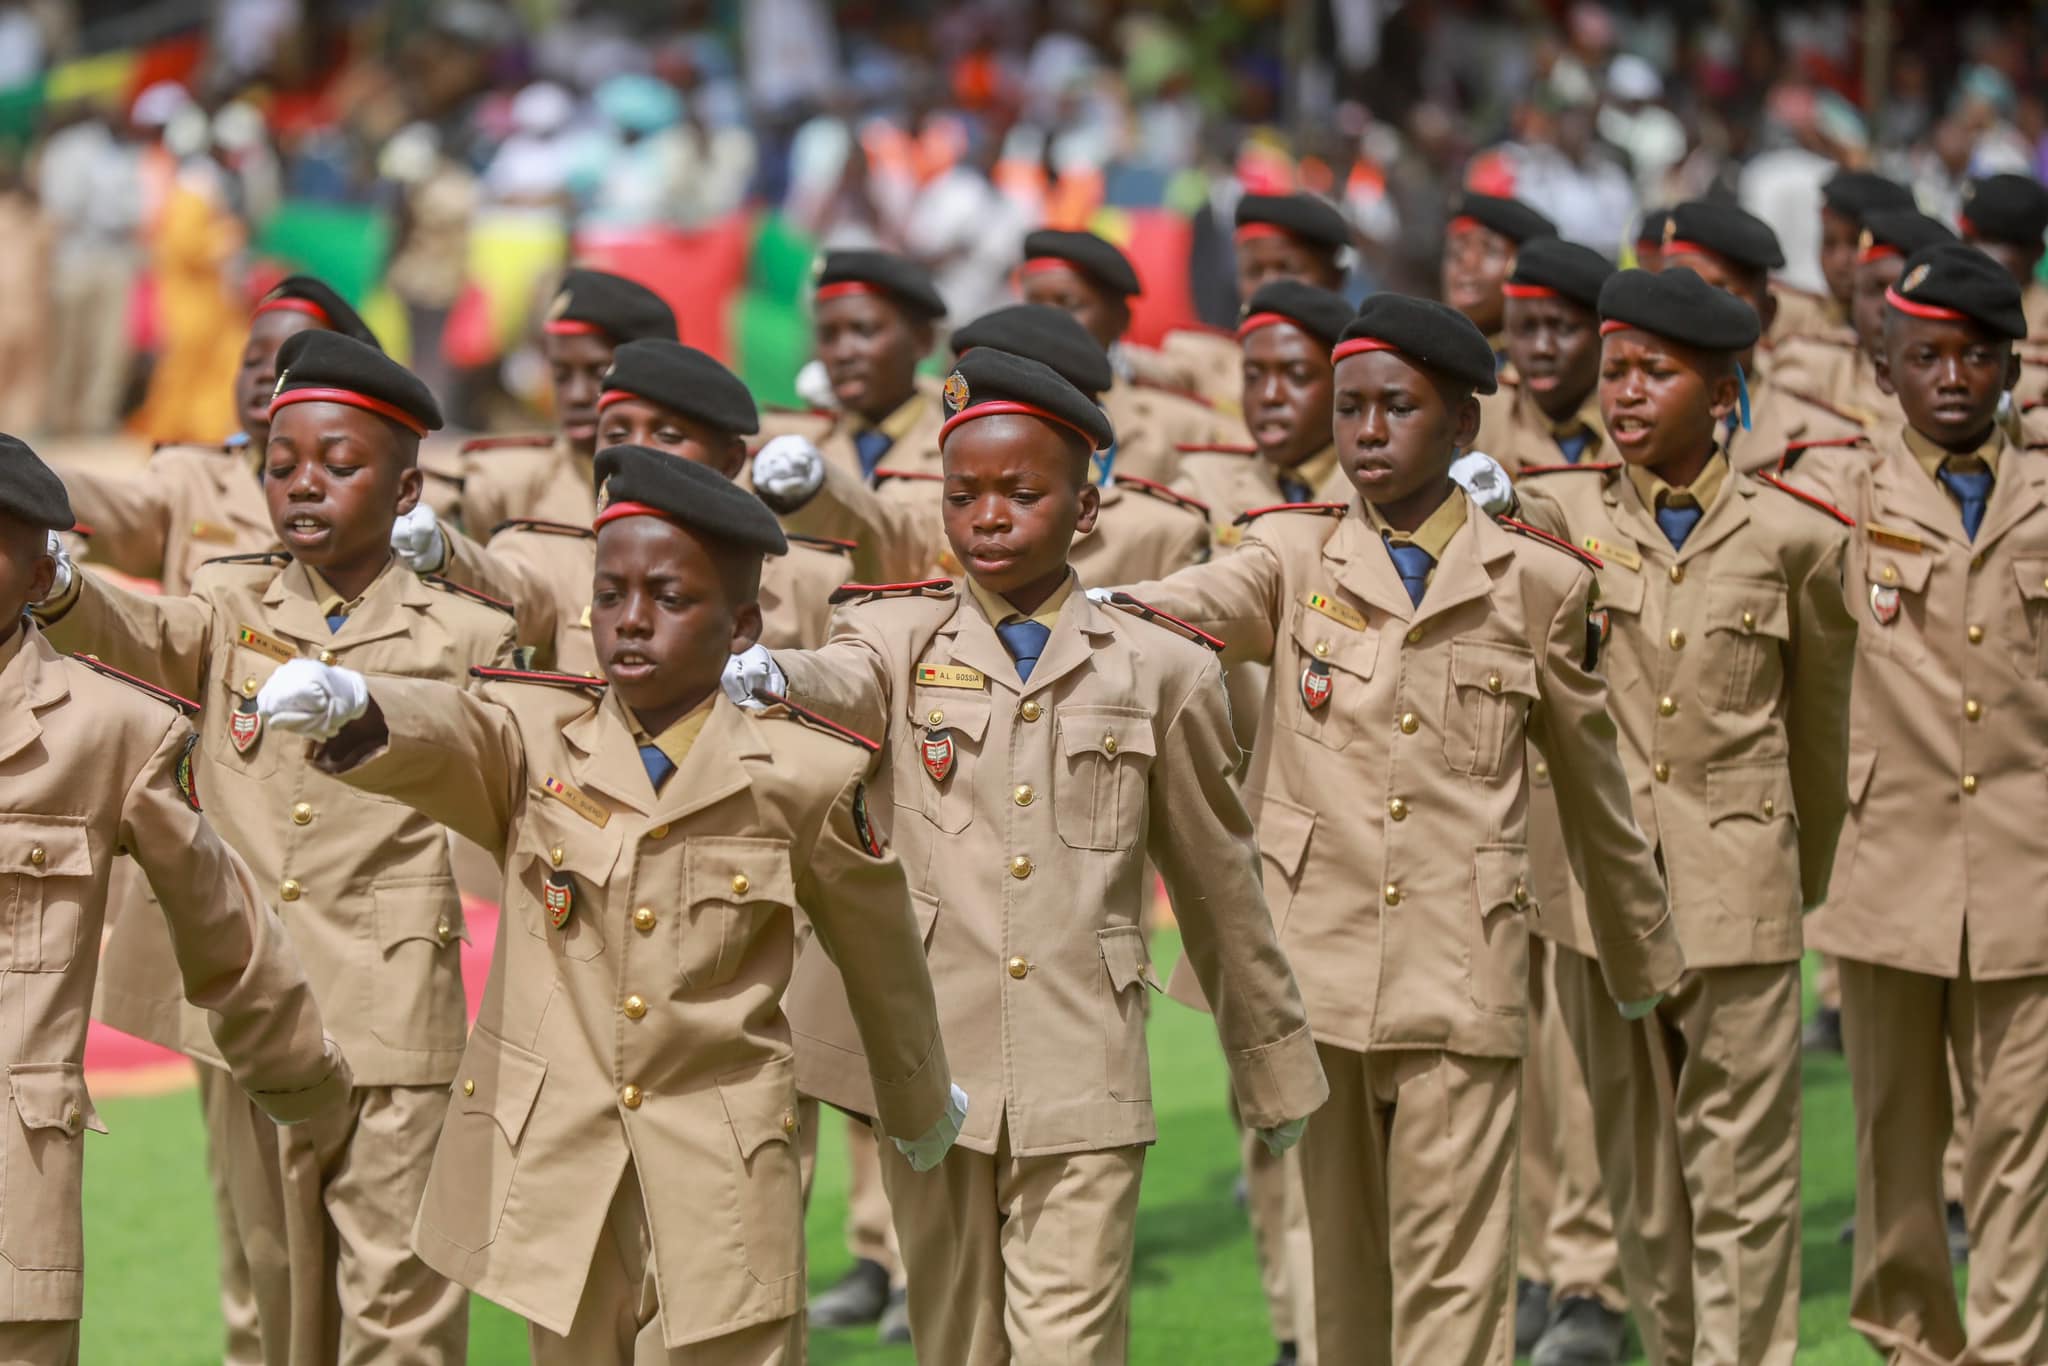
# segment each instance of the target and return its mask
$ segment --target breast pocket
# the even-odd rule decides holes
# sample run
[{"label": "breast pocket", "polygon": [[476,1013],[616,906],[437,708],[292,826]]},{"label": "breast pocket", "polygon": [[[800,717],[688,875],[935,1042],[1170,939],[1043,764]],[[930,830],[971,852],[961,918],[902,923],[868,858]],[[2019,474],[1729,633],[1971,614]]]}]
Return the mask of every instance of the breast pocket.
[{"label": "breast pocket", "polygon": [[988,693],[936,688],[914,689],[907,705],[906,722],[915,743],[895,746],[894,804],[917,812],[944,833],[957,834],[970,824],[973,814],[975,775],[993,704]]},{"label": "breast pocket", "polygon": [[769,917],[794,914],[795,898],[787,841],[765,838],[691,838],[685,852],[685,912],[674,925],[678,989],[698,993],[723,985],[734,978],[752,941]]},{"label": "breast pocket", "polygon": [[496,1238],[519,1161],[521,1142],[547,1073],[547,1060],[479,1027],[472,1035],[459,1068],[448,1113],[442,1127],[421,1212],[422,1223],[453,1244],[471,1252],[489,1246]]},{"label": "breast pocket", "polygon": [[1279,693],[1274,712],[1288,728],[1334,750],[1344,750],[1364,736],[1369,708],[1368,686],[1374,675],[1380,643],[1378,628],[1356,629],[1305,608],[1295,607],[1288,633],[1293,645],[1287,665],[1276,668],[1270,686]]},{"label": "breast pocket", "polygon": [[2048,677],[2048,559],[2027,558],[2014,561],[2017,594],[2013,628],[2008,633],[2008,647],[2022,676],[2030,678]]},{"label": "breast pocket", "polygon": [[1527,648],[1507,642],[1455,640],[1451,647],[1444,746],[1447,765],[1458,774],[1491,779],[1505,771],[1507,760],[1523,745],[1528,711],[1538,697],[1535,655]]},{"label": "breast pocket", "polygon": [[1150,765],[1157,755],[1151,715],[1143,709],[1069,704],[1057,712],[1060,761],[1053,780],[1056,827],[1062,842],[1071,848],[1089,850],[1125,850],[1137,845],[1144,833]]},{"label": "breast pocket", "polygon": [[0,970],[23,972],[60,972],[69,969],[77,951],[93,882],[89,836],[82,817],[0,814],[0,910],[5,912],[6,934],[0,937]]},{"label": "breast pocket", "polygon": [[1724,580],[1707,584],[1703,670],[1698,685],[1701,702],[1721,711],[1750,711],[1771,705],[1783,689],[1783,649],[1790,636],[1789,610],[1783,584],[1768,581]]},{"label": "breast pocket", "polygon": [[507,867],[508,881],[516,880],[520,893],[516,916],[529,936],[547,941],[560,956],[579,961],[593,959],[604,950],[604,933],[599,918],[612,893],[610,884],[620,851],[619,835],[566,816],[558,821],[547,810],[553,799],[532,792],[527,799],[530,813]]}]

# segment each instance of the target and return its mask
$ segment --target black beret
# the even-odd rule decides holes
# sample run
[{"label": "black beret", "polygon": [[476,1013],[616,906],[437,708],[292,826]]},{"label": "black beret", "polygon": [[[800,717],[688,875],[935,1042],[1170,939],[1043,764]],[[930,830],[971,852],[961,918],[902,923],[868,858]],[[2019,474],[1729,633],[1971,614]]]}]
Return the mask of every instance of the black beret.
[{"label": "black beret", "polygon": [[283,407],[303,401],[337,402],[374,412],[419,435],[442,428],[442,414],[432,392],[417,376],[373,346],[328,330],[298,332],[284,342],[277,357],[278,379],[270,410],[273,416]]},{"label": "black beret", "polygon": [[1274,319],[1284,320],[1331,347],[1336,345],[1355,313],[1349,301],[1335,292],[1296,280],[1272,280],[1259,287],[1242,309],[1238,335],[1241,340],[1251,331]]},{"label": "black beret", "polygon": [[1453,210],[1450,231],[1457,231],[1459,219],[1469,219],[1517,244],[1539,237],[1556,236],[1558,227],[1547,216],[1523,202],[1512,198],[1468,192],[1459,199]]},{"label": "black beret", "polygon": [[2016,341],[2027,337],[2028,329],[2022,306],[2020,286],[2005,268],[1982,252],[1957,242],[1925,247],[1908,258],[1903,275],[1887,295],[1888,305],[1908,315],[1974,322],[1989,333]]},{"label": "black beret", "polygon": [[0,434],[0,512],[34,527],[50,530],[69,530],[75,525],[75,519],[63,481],[26,443],[11,435]]},{"label": "black beret", "polygon": [[861,288],[882,293],[917,320],[928,321],[944,317],[947,308],[933,284],[929,270],[907,257],[874,250],[836,250],[827,252],[818,263],[816,275],[817,297],[822,300],[837,292],[858,292]]},{"label": "black beret", "polygon": [[1237,203],[1233,222],[1241,234],[1248,227],[1267,227],[1276,228],[1307,243],[1334,251],[1351,243],[1349,227],[1341,212],[1328,202],[1307,192],[1287,195],[1245,194]]},{"label": "black beret", "polygon": [[1065,310],[1045,305],[1019,304],[996,309],[952,332],[950,343],[958,356],[980,346],[1036,360],[1046,365],[1093,399],[1110,389],[1115,378],[1107,353],[1089,332]]},{"label": "black beret", "polygon": [[1341,360],[1350,354],[1378,348],[1365,343],[1379,343],[1398,352],[1416,364],[1479,394],[1497,392],[1496,354],[1484,335],[1459,311],[1439,302],[1395,293],[1380,293],[1369,296],[1343,333],[1332,359]]},{"label": "black beret", "polygon": [[1720,257],[1734,265],[1754,270],[1774,270],[1786,263],[1776,233],[1762,220],[1730,202],[1701,199],[1675,205],[1664,233],[1664,255],[1684,254],[1689,246]]},{"label": "black beret", "polygon": [[703,351],[668,340],[648,339],[627,342],[614,352],[612,363],[602,379],[600,409],[612,393],[640,398],[702,422],[725,433],[744,435],[759,431],[758,409],[748,388],[733,372]]},{"label": "black beret", "polygon": [[1958,240],[1946,225],[1913,209],[1886,209],[1873,211],[1864,217],[1859,249],[1859,255],[1882,247],[1899,256],[1909,256],[1926,246]]},{"label": "black beret", "polygon": [[1762,332],[1758,315],[1746,301],[1713,286],[1692,270],[1681,267],[1654,272],[1637,269],[1616,272],[1602,288],[1598,302],[1603,334],[1621,327],[1635,328],[1700,350],[1736,353],[1754,346]]},{"label": "black beret", "polygon": [[598,497],[597,527],[628,516],[651,513],[682,527],[704,540],[734,549],[776,556],[787,552],[787,542],[775,516],[752,492],[707,465],[643,446],[610,446],[596,453],[593,474]]},{"label": "black beret", "polygon": [[1593,311],[1598,309],[1601,289],[1617,267],[1596,250],[1552,236],[1532,239],[1518,249],[1515,268],[1504,287],[1504,293],[1514,297],[1559,297]]},{"label": "black beret", "polygon": [[1041,361],[983,346],[961,354],[942,391],[950,417],[941,431],[941,439],[982,410],[1030,412],[1083,436],[1092,451],[1108,448],[1115,440],[1112,426],[1104,411],[1070,381]]},{"label": "black beret", "polygon": [[1861,225],[1866,215],[1879,210],[1914,209],[1916,205],[1912,192],[1905,186],[1875,173],[1863,171],[1840,171],[1822,186],[1824,208]]},{"label": "black beret", "polygon": [[2044,232],[2048,232],[2048,187],[2031,177],[2014,174],[2001,174],[1970,181],[1965,187],[1961,209],[1962,229],[1973,237],[2033,249],[2042,247]]},{"label": "black beret", "polygon": [[372,346],[382,348],[376,336],[356,311],[337,292],[320,280],[307,275],[294,275],[286,278],[266,293],[253,311],[257,315],[274,311],[293,311],[312,317],[323,327]]},{"label": "black beret", "polygon": [[578,268],[568,271],[547,312],[546,331],[559,335],[595,331],[609,338],[614,345],[641,339],[677,340],[680,334],[672,308],[650,289],[624,277],[597,270]]},{"label": "black beret", "polygon": [[1669,209],[1660,208],[1646,211],[1642,216],[1634,238],[1636,244],[1651,244],[1661,249],[1666,227],[1670,220],[1671,214]]},{"label": "black beret", "polygon": [[1053,260],[1071,267],[1108,292],[1121,297],[1136,296],[1142,292],[1138,276],[1128,257],[1110,242],[1090,232],[1041,229],[1027,235],[1024,242],[1025,265],[1028,272],[1032,262],[1039,260]]}]

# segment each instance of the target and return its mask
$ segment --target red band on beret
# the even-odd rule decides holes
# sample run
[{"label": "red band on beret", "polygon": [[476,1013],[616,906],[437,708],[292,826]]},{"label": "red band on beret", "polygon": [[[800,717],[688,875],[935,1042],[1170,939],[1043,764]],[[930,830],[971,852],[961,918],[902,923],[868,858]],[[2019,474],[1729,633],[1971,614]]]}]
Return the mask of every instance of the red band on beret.
[{"label": "red band on beret", "polygon": [[1885,298],[1888,304],[1911,316],[1934,320],[1964,322],[1973,321],[1968,315],[1956,310],[1937,305],[1912,301],[1899,294],[1895,288],[1887,287]]},{"label": "red band on beret", "polygon": [[1294,318],[1275,312],[1261,312],[1247,316],[1237,329],[1235,335],[1238,340],[1242,341],[1255,331],[1271,326],[1281,324],[1300,326]]},{"label": "red band on beret", "polygon": [[1888,244],[1875,243],[1860,251],[1857,258],[1858,265],[1880,260],[1900,258],[1903,254],[1897,247]]},{"label": "red band on beret", "polygon": [[1071,421],[1042,407],[1014,400],[997,400],[973,405],[954,415],[943,424],[939,436],[942,444],[953,430],[972,419],[1007,414],[1017,414],[1033,416],[1065,428],[1079,436],[1091,451],[1096,449],[1095,438]]},{"label": "red band on beret", "polygon": [[673,522],[670,514],[658,508],[643,503],[627,501],[611,504],[597,513],[593,522],[593,529],[600,528],[612,522],[635,516],[650,516]]},{"label": "red band on beret", "polygon": [[883,295],[887,292],[878,286],[865,281],[842,281],[820,286],[815,293],[815,299],[820,302],[836,298],[866,294]]},{"label": "red band on beret", "polygon": [[1501,288],[1504,295],[1508,297],[1531,299],[1549,298],[1553,299],[1562,297],[1557,291],[1546,286],[1509,281],[1504,283]]},{"label": "red band on beret", "polygon": [[603,335],[605,330],[596,324],[579,320],[565,319],[555,319],[546,323],[544,330],[548,335],[565,336]]},{"label": "red band on beret", "polygon": [[1602,320],[1599,329],[1599,335],[1603,337],[1619,331],[1637,328],[1636,324],[1617,319]]},{"label": "red band on beret", "polygon": [[309,300],[288,296],[265,301],[257,306],[252,316],[259,316],[269,313],[282,311],[298,313],[312,318],[328,329],[333,330],[333,322],[326,310]]},{"label": "red band on beret", "polygon": [[1723,259],[1721,253],[1691,240],[1679,238],[1674,238],[1664,244],[1663,254],[1666,259],[1676,255],[1692,254],[1712,257],[1716,259]]},{"label": "red band on beret", "polygon": [[1044,273],[1055,270],[1066,270],[1077,274],[1081,273],[1079,267],[1073,262],[1061,257],[1042,256],[1026,259],[1019,268],[1019,275],[1028,275]]},{"label": "red band on beret", "polygon": [[1982,236],[1968,215],[1958,215],[1958,229],[1960,234],[1971,236]]},{"label": "red band on beret", "polygon": [[416,417],[395,405],[368,395],[340,388],[308,387],[286,390],[273,398],[268,415],[274,419],[279,410],[296,403],[319,401],[336,403],[363,409],[394,421],[417,436],[425,436],[428,430]]},{"label": "red band on beret", "polygon": [[1375,338],[1358,338],[1340,342],[1332,352],[1332,364],[1354,355],[1378,351],[1384,351],[1403,354],[1398,347],[1388,342]]},{"label": "red band on beret", "polygon": [[1476,218],[1468,215],[1460,215],[1452,218],[1446,225],[1445,233],[1447,237],[1474,230],[1484,229],[1486,225]]},{"label": "red band on beret", "polygon": [[1240,225],[1235,229],[1235,240],[1239,243],[1258,238],[1292,238],[1293,234],[1281,226],[1265,222],[1253,222]]},{"label": "red band on beret", "polygon": [[633,392],[619,389],[611,389],[602,392],[596,406],[599,411],[615,403],[632,400],[641,400],[643,396]]}]

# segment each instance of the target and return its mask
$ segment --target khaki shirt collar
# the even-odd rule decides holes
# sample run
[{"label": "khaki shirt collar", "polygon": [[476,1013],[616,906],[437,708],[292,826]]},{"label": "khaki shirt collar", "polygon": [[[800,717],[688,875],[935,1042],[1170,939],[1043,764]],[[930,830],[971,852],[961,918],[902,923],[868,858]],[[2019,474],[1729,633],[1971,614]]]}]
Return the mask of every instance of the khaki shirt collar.
[{"label": "khaki shirt collar", "polygon": [[1998,424],[1994,423],[1984,444],[1973,452],[1958,453],[1945,450],[1910,426],[1904,427],[1903,434],[1906,446],[1930,480],[1938,480],[1939,472],[1947,465],[1966,470],[1973,464],[1983,464],[1996,480],[1999,462],[2005,446],[2005,437]]},{"label": "khaki shirt collar", "polygon": [[1532,409],[1539,421],[1545,425],[1553,438],[1577,435],[1581,430],[1592,433],[1593,442],[1587,449],[1588,454],[1598,446],[1603,436],[1602,416],[1598,401],[1598,387],[1596,383],[1588,392],[1575,412],[1562,421],[1553,421],[1530,399]]},{"label": "khaki shirt collar", "polygon": [[911,395],[899,406],[879,422],[873,423],[854,415],[854,427],[855,431],[879,430],[893,442],[899,440],[911,430],[921,418],[928,400],[922,389],[913,389]]},{"label": "khaki shirt collar", "polygon": [[1015,621],[1034,621],[1050,629],[1057,625],[1065,605],[1076,587],[1077,579],[1070,569],[1066,582],[1051,595],[1036,612],[1027,616],[1001,596],[990,591],[971,578],[967,580],[970,593],[993,627]]},{"label": "khaki shirt collar", "polygon": [[718,693],[715,689],[695,708],[668,726],[659,736],[649,737],[630,709],[626,709],[636,747],[656,746],[679,771],[710,717]]},{"label": "khaki shirt collar", "polygon": [[1709,459],[1699,476],[1688,486],[1674,487],[1644,467],[1630,465],[1625,468],[1627,476],[1645,506],[1653,512],[1660,506],[1677,506],[1696,505],[1704,511],[1711,507],[1727,480],[1729,468],[1725,455],[1717,450]]},{"label": "khaki shirt collar", "polygon": [[1338,466],[1338,457],[1334,442],[1290,469],[1272,466],[1271,470],[1276,479],[1283,477],[1291,478],[1305,484],[1314,493],[1323,489]]},{"label": "khaki shirt collar", "polygon": [[390,559],[369,586],[357,597],[345,601],[317,569],[296,560],[307,576],[312,596],[322,617],[353,616],[389,574],[396,559]]},{"label": "khaki shirt collar", "polygon": [[1415,544],[1430,555],[1433,561],[1441,562],[1445,550],[1455,535],[1467,523],[1469,499],[1457,485],[1453,484],[1449,493],[1424,522],[1412,533],[1393,529],[1370,502],[1363,503],[1367,518],[1374,531],[1386,542]]}]

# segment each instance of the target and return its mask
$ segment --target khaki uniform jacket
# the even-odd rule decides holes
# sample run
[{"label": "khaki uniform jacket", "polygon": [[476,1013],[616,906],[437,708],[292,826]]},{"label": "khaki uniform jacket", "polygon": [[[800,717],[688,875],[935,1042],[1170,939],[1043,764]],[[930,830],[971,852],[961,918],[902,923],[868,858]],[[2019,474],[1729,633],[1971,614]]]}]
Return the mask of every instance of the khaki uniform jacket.
[{"label": "khaki uniform jacket", "polygon": [[[306,571],[281,552],[203,568],[189,598],[142,597],[81,576],[76,602],[47,628],[53,644],[97,655],[109,665],[201,702],[194,772],[216,823],[275,898],[325,1015],[363,1086],[435,1085],[451,1077],[467,1030],[459,951],[466,932],[444,830],[400,804],[355,792],[312,766],[303,738],[263,726],[244,750],[235,748],[236,717],[253,717],[253,697],[285,657],[305,655],[367,674],[466,680],[470,666],[510,661],[513,621],[505,613],[434,586],[393,562],[337,633],[330,633]],[[124,1030],[212,1061],[205,1033],[171,984],[161,924],[153,917],[123,915],[106,952],[99,1005],[102,1019]]]},{"label": "khaki uniform jacket", "polygon": [[[1493,457],[1513,479],[1530,466],[1551,466],[1566,461],[1553,433],[1552,424],[1519,382],[1502,385],[1494,395],[1480,397],[1482,425],[1472,448]],[[1597,462],[1609,458],[1611,450],[1594,400],[1590,417],[1594,435],[1581,453],[1580,462]]]},{"label": "khaki uniform jacket", "polygon": [[1831,295],[1793,287],[1779,281],[1772,281],[1771,290],[1776,297],[1778,306],[1774,323],[1764,342],[1766,351],[1773,351],[1796,338],[1847,336],[1853,343],[1854,329]]},{"label": "khaki uniform jacket", "polygon": [[[1253,451],[1211,449],[1183,453],[1180,474],[1174,484],[1175,490],[1206,505],[1212,543],[1219,549],[1233,548],[1242,541],[1246,528],[1237,522],[1244,513],[1285,503],[1276,468]],[[1340,463],[1334,466],[1315,495],[1319,501],[1348,502],[1355,493]],[[1099,582],[1127,582],[1132,581],[1103,579]]]},{"label": "khaki uniform jacket", "polygon": [[[1857,626],[1841,599],[1846,530],[1838,519],[1778,489],[1733,472],[1677,552],[1622,469],[1611,466],[1529,476],[1518,488],[1526,521],[1585,547],[1603,561],[1595,602],[1610,626],[1601,656],[1637,822],[1659,853],[1687,965],[1696,968],[1796,961],[1802,952],[1801,911],[1823,901],[1844,816],[1850,680]],[[1541,907],[1538,931],[1584,954],[1594,945],[1582,904]]]},{"label": "khaki uniform jacket", "polygon": [[546,446],[506,445],[478,451],[466,457],[461,525],[473,538],[487,541],[502,524],[521,517],[588,527],[595,515],[596,505],[591,462],[575,454],[560,438]]},{"label": "khaki uniform jacket", "polygon": [[[670,1348],[796,1314],[804,1297],[795,1077],[782,1001],[795,947],[794,908],[802,902],[820,943],[848,967],[885,1127],[905,1139],[929,1132],[948,1101],[949,1073],[901,864],[869,852],[862,832],[866,749],[789,720],[748,716],[720,696],[699,737],[658,796],[647,779],[623,707],[594,688],[488,682],[481,698],[440,683],[379,679],[371,686],[391,736],[375,755],[324,757],[369,798],[405,802],[499,856],[506,873],[505,911],[490,974],[415,1225],[414,1247],[436,1269],[558,1334],[569,1330],[604,1227],[611,1193],[630,1159],[641,1181]],[[567,919],[556,929],[547,902],[552,884],[568,888]]]},{"label": "khaki uniform jacket", "polygon": [[1870,448],[1808,451],[1787,480],[1812,490],[1857,520],[1848,555],[1847,598],[1860,626],[1853,686],[1847,786],[1850,806],[1828,904],[1809,921],[1809,940],[1824,952],[1902,970],[1953,978],[1967,961],[1970,976],[1992,981],[2048,973],[2048,918],[2040,913],[2039,871],[2048,865],[2048,793],[2043,786],[2048,730],[2048,455],[2006,447],[1977,539],[1967,540],[1955,501],[1915,461],[1897,430],[1886,430]]},{"label": "khaki uniform jacket", "polygon": [[1243,409],[1243,349],[1233,334],[1218,331],[1184,329],[1171,332],[1163,340],[1160,353],[1186,375],[1189,386],[1218,412],[1229,417],[1241,416]]},{"label": "khaki uniform jacket", "polygon": [[[887,742],[871,795],[912,883],[952,1067],[972,1101],[960,1145],[993,1154],[1007,1127],[1008,1152],[1020,1157],[1115,1148],[1156,1139],[1145,1025],[1155,980],[1140,922],[1153,890],[1148,855],[1167,886],[1195,974],[1219,1006],[1217,1024],[1243,1122],[1264,1128],[1310,1114],[1328,1095],[1297,990],[1262,901],[1252,827],[1232,780],[1238,761],[1215,654],[1174,631],[1092,603],[1077,590],[1067,601],[1028,682],[1020,683],[1010,655],[975,601],[947,590],[860,602],[841,611],[824,650],[778,656],[794,699]],[[807,953],[790,994],[804,1093],[863,1113],[854,1083],[864,1073],[829,962]],[[934,742],[950,742],[951,766],[935,780],[929,757]],[[923,665],[939,666],[956,686],[918,681]]]},{"label": "khaki uniform jacket", "polygon": [[1114,473],[1170,484],[1175,477],[1180,463],[1179,446],[1221,441],[1227,425],[1202,398],[1145,383],[1133,382],[1118,376],[1102,398],[1102,406],[1110,418],[1116,435]]},{"label": "khaki uniform jacket", "polygon": [[1726,449],[1732,468],[1743,473],[1776,470],[1788,449],[1799,443],[1846,441],[1863,435],[1868,427],[1882,420],[1884,413],[1896,412],[1895,400],[1880,413],[1870,414],[1821,395],[1826,390],[1797,387],[1778,378],[1775,369],[1750,382],[1752,427],[1745,431],[1738,426],[1727,438]]},{"label": "khaki uniform jacket", "polygon": [[256,463],[258,455],[245,447],[176,445],[158,449],[144,469],[113,471],[97,466],[60,465],[77,521],[91,529],[91,560],[133,577],[160,580],[165,595],[185,595],[201,563],[218,557],[268,550],[277,544]]},{"label": "khaki uniform jacket", "polygon": [[[946,418],[941,392],[942,380],[921,374],[916,380],[916,392],[924,398],[915,422],[892,443],[878,463],[877,468],[913,475],[942,473],[939,434]],[[824,434],[813,439],[830,468],[835,466],[860,480],[862,468],[854,437],[858,424],[847,414],[836,415]]]},{"label": "khaki uniform jacket", "polygon": [[0,1322],[77,1319],[83,1312],[81,1182],[84,1129],[105,1132],[87,1092],[82,1064],[110,871],[118,853],[135,858],[159,893],[167,920],[166,985],[207,1009],[218,1047],[257,1102],[283,1121],[307,1118],[348,1093],[348,1070],[323,1037],[320,1016],[291,943],[246,864],[218,838],[189,797],[192,729],[170,704],[59,654],[33,627],[22,627],[10,650],[0,647],[0,897],[12,928],[0,947],[0,1047],[10,1096],[0,1141]]},{"label": "khaki uniform jacket", "polygon": [[[1592,572],[1576,557],[1476,516],[1450,541],[1419,606],[1412,605],[1380,540],[1355,501],[1347,514],[1277,513],[1257,521],[1239,550],[1161,582],[1132,586],[1132,594],[1229,641],[1224,661],[1272,662],[1273,674],[1246,796],[1257,822],[1267,895],[1319,1042],[1355,1050],[1439,1048],[1477,1056],[1520,1057],[1526,1047],[1528,895],[1526,736],[1548,759],[1558,795],[1573,813],[1573,867],[1601,871],[1590,891],[1598,957],[1617,1001],[1643,1001],[1676,983],[1683,960],[1650,848],[1633,820],[1603,679],[1586,665]],[[1301,684],[1313,668],[1330,684],[1326,700],[1311,709]]]}]

